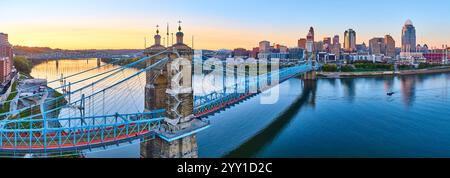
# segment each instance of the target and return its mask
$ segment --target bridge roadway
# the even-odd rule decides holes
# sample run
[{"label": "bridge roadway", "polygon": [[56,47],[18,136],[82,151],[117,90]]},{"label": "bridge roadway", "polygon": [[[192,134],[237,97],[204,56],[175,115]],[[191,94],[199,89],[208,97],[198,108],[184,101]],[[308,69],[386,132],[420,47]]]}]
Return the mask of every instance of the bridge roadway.
[{"label": "bridge roadway", "polygon": [[[143,139],[155,136],[156,132],[160,129],[160,125],[164,118],[164,109],[150,112],[131,114],[118,114],[114,115],[79,118],[55,119],[39,120],[27,121],[22,120],[12,121],[5,124],[3,129],[0,130],[0,147],[2,152],[27,153],[46,153],[82,150],[113,145],[117,145],[121,143],[128,142],[138,139]],[[39,123],[46,122],[53,122],[55,121],[62,123],[63,127],[57,128],[37,128],[32,128]]]}]

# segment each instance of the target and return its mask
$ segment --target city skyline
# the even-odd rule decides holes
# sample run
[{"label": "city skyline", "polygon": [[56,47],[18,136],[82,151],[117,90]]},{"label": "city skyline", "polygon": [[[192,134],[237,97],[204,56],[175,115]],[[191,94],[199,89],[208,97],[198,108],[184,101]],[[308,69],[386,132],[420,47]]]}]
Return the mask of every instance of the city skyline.
[{"label": "city skyline", "polygon": [[[132,2],[108,1],[99,0],[93,1],[61,2],[49,0],[36,2],[25,0],[14,1],[6,0],[0,3],[0,15],[7,18],[0,23],[0,31],[9,34],[10,41],[13,45],[34,46],[68,49],[138,49],[144,47],[144,38],[147,38],[147,47],[153,43],[152,38],[156,30],[156,25],[160,25],[161,34],[166,34],[166,22],[170,23],[171,33],[176,32],[177,20],[182,20],[185,34],[185,43],[191,45],[192,36],[195,36],[195,47],[201,49],[232,49],[241,47],[248,49],[258,46],[258,42],[265,40],[290,47],[297,47],[298,40],[306,37],[310,26],[314,27],[316,41],[336,35],[341,37],[340,43],[344,43],[344,32],[348,29],[353,29],[357,32],[356,43],[368,43],[373,37],[383,37],[388,34],[392,36],[396,42],[396,48],[401,46],[401,30],[406,20],[411,19],[417,31],[417,44],[427,44],[430,48],[445,45],[450,41],[450,34],[444,32],[450,28],[450,18],[444,16],[450,16],[443,11],[449,2],[437,0],[427,4],[392,2],[387,1],[367,2],[362,6],[358,1],[348,0],[348,3],[329,1],[312,2],[287,0],[273,4],[267,5],[252,0],[243,2],[233,1],[185,1],[173,0],[169,2],[156,0],[150,1],[144,1],[136,0]],[[425,14],[415,13],[423,9],[435,9]],[[393,8],[377,9],[387,4]],[[309,8],[299,8],[304,6]]]}]

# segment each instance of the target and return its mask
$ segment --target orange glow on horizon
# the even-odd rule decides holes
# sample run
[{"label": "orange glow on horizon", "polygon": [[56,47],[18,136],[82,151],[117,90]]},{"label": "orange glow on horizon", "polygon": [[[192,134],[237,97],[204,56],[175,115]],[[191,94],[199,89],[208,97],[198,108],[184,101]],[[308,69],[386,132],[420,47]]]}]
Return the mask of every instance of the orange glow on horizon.
[{"label": "orange glow on horizon", "polygon": [[[4,32],[9,34],[10,43],[14,45],[18,45],[36,47],[47,47],[74,50],[77,49],[144,49],[144,38],[147,38],[147,47],[154,43],[153,37],[155,29],[151,27],[145,28],[131,27],[123,27],[119,28],[115,27],[89,28],[66,26],[60,27],[58,26],[49,25],[45,26],[29,26],[25,29],[22,25],[14,28],[6,28]],[[286,33],[280,33],[258,32],[257,30],[245,29],[240,29],[204,27],[195,27],[183,26],[183,32],[185,33],[184,42],[191,47],[192,41],[192,36],[195,36],[194,48],[199,49],[232,49],[241,47],[250,50],[254,47],[258,46],[259,41],[267,40],[273,43],[285,45],[289,47],[296,47],[297,40],[306,36],[307,30],[297,32],[293,31],[286,31]],[[373,38],[368,36],[357,36],[358,43],[365,42],[368,46],[368,39]],[[322,39],[325,37],[334,37],[332,33],[328,34],[317,34],[315,39]],[[400,44],[399,35],[394,36],[397,48]],[[427,43],[429,47],[433,46],[440,47],[439,42]],[[162,36],[165,37],[165,29],[160,29]],[[338,34],[342,44],[343,42],[343,34]],[[171,36],[169,36],[169,43],[171,43]],[[419,40],[418,44],[423,44]],[[176,28],[171,27],[173,31]]]}]

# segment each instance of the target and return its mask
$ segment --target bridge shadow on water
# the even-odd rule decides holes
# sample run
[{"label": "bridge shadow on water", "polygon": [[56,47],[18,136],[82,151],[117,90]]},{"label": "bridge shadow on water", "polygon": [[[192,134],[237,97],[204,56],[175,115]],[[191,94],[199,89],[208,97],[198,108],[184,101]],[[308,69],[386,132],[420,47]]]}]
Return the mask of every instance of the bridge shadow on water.
[{"label": "bridge shadow on water", "polygon": [[237,148],[233,150],[224,156],[224,158],[247,158],[256,157],[257,154],[265,148],[268,144],[272,143],[279,134],[292,120],[299,113],[301,109],[309,104],[310,105],[315,106],[315,99],[317,88],[317,81],[313,80],[307,80],[303,82],[303,90],[301,95],[280,115],[268,126],[253,137]]}]

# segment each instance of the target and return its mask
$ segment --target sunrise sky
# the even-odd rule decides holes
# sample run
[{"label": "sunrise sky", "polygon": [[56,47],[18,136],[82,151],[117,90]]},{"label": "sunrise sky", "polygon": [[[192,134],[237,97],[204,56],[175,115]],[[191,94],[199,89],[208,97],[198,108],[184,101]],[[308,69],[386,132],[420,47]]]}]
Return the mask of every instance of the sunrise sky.
[{"label": "sunrise sky", "polygon": [[340,35],[342,44],[344,31],[350,27],[357,31],[357,43],[367,42],[371,37],[381,37],[387,34],[391,34],[399,47],[402,26],[407,19],[411,19],[417,29],[417,40],[419,44],[426,43],[430,46],[439,47],[443,44],[450,44],[450,0],[415,0],[403,1],[381,0],[373,1],[351,0],[338,1],[334,0],[186,0],[79,0],[75,1],[59,0],[0,0],[0,31],[10,35],[10,42],[15,45],[38,46],[46,46],[54,48],[73,49],[132,49],[144,47],[144,37],[148,38],[148,45],[152,44],[156,25],[164,26],[160,29],[164,35],[166,23],[170,23],[171,31],[175,32],[178,20],[183,21],[182,27],[185,34],[185,42],[190,45],[192,36],[195,35],[195,48],[208,49],[235,48],[239,47],[250,48],[256,46],[259,41],[265,40],[290,46],[295,46],[299,38],[305,37],[310,26],[314,27],[316,31],[316,39],[321,39],[326,36]]}]

